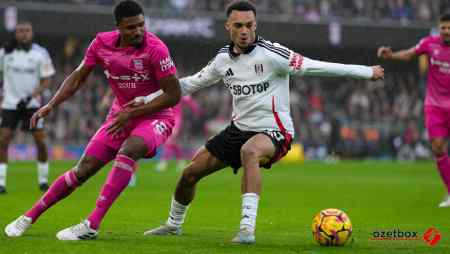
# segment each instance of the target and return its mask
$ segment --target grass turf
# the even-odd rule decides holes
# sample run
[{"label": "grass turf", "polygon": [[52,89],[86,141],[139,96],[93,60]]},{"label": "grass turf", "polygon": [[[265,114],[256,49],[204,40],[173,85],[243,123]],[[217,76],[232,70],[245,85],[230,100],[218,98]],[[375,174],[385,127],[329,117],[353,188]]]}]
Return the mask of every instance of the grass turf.
[{"label": "grass turf", "polygon": [[[0,233],[0,253],[90,253],[94,254],[109,253],[267,253],[450,253],[450,208],[440,210],[437,206],[444,194],[444,189],[433,162],[405,163],[369,161],[365,162],[342,162],[335,164],[327,164],[319,162],[309,162],[302,164],[277,164],[271,170],[263,172],[263,190],[257,222],[257,244],[253,246],[243,246],[233,245],[228,242],[237,230],[240,218],[240,176],[234,176],[229,168],[210,176],[199,184],[196,198],[191,207],[184,228],[185,235],[178,237],[144,237],[142,232],[166,220],[171,197],[179,174],[172,168],[163,173],[154,172],[152,162],[141,162],[136,188],[127,188],[104,219],[98,240],[81,242],[60,242],[54,237],[57,231],[77,223],[86,217],[95,205],[95,200],[108,170],[103,170],[69,197],[46,212],[34,226],[21,238],[11,239]],[[0,195],[0,224],[2,228],[30,207],[41,194],[37,188],[35,162],[16,162],[9,165],[7,195]],[[322,209],[331,207],[345,210],[352,221],[354,241],[345,247],[322,247],[313,242],[311,232],[312,217]],[[423,240],[405,241],[379,241],[371,240],[374,231],[395,229],[418,232],[420,239],[425,229],[434,226],[440,231],[442,239],[435,247],[428,247]],[[51,167],[51,180],[73,166],[75,162],[52,162]]]}]

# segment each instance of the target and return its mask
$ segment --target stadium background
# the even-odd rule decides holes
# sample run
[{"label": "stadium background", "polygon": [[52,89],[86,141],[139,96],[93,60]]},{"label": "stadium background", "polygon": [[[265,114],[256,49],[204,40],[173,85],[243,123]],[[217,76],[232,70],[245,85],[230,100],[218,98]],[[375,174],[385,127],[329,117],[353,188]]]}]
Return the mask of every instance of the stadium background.
[{"label": "stadium background", "polygon": [[[307,159],[323,159],[332,154],[345,158],[396,158],[405,160],[430,158],[430,153],[423,127],[422,104],[424,93],[426,65],[424,60],[407,64],[378,61],[375,55],[377,46],[389,45],[396,49],[414,46],[422,36],[435,32],[435,19],[448,8],[448,1],[430,0],[386,0],[374,1],[352,0],[255,0],[258,6],[259,34],[269,40],[277,41],[308,57],[329,61],[372,65],[381,63],[387,70],[386,80],[375,83],[345,79],[321,78],[296,78],[291,81],[291,102],[297,142],[302,144]],[[114,25],[111,15],[113,0],[77,0],[65,1],[47,0],[29,1],[23,0],[9,1],[0,1],[0,42],[10,39],[10,32],[17,19],[24,19],[33,22],[35,33],[35,41],[48,48],[57,70],[51,89],[46,93],[47,98],[55,92],[61,82],[80,61],[89,42],[97,32],[113,29]],[[223,11],[227,1],[200,0],[171,0],[167,1],[143,0],[143,4],[146,9],[148,29],[163,38],[169,46],[181,77],[193,73],[205,65],[229,39],[223,27],[224,19]],[[87,80],[87,86],[72,99],[61,106],[46,120],[53,159],[76,159],[105,117],[105,109],[100,109],[99,104],[108,87],[103,73],[99,70]],[[195,94],[203,109],[202,117],[196,119],[186,111],[182,142],[187,156],[204,142],[206,138],[229,122],[231,108],[230,95],[220,84]],[[30,137],[18,132],[10,151],[11,159],[33,159],[34,150]]]},{"label": "stadium background", "polygon": [[[263,170],[264,190],[260,204],[257,228],[257,244],[253,246],[234,246],[228,243],[237,228],[240,214],[240,178],[227,169],[215,174],[199,184],[195,202],[191,206],[182,237],[145,238],[142,233],[167,218],[167,209],[179,174],[173,165],[166,173],[154,172],[155,160],[141,161],[137,186],[127,189],[106,217],[98,240],[73,244],[57,241],[54,233],[77,222],[92,210],[98,191],[108,172],[109,165],[68,198],[47,212],[22,239],[11,239],[0,233],[0,253],[159,253],[290,253],[450,253],[450,228],[447,209],[436,208],[445,191],[432,160],[409,163],[390,161],[342,161],[338,163],[325,163],[331,150],[345,158],[411,159],[430,158],[423,128],[422,109],[426,67],[423,59],[410,63],[383,62],[375,59],[376,48],[384,44],[397,49],[413,46],[421,38],[435,31],[435,19],[448,8],[448,0],[258,0],[259,34],[269,40],[275,40],[309,57],[323,60],[363,64],[382,64],[386,69],[386,80],[377,83],[329,78],[300,78],[292,80],[291,105],[297,133],[297,141],[304,145],[307,157],[318,160],[301,163],[278,163],[270,170]],[[103,0],[41,1],[18,1],[0,0],[0,43],[11,37],[7,28],[13,26],[15,17],[29,20],[34,24],[36,41],[49,49],[58,71],[47,97],[53,94],[62,80],[79,62],[88,43],[98,31],[114,28],[111,12],[113,1]],[[169,45],[181,76],[192,73],[208,62],[229,38],[223,28],[225,1],[217,0],[144,0],[150,29],[160,35]],[[47,121],[53,158],[66,160],[51,161],[50,180],[73,166],[83,147],[102,121],[106,113],[97,107],[107,88],[103,73],[97,71],[78,94],[60,107]],[[227,91],[218,85],[195,94],[205,112],[198,120],[187,113],[182,141],[187,153],[202,144],[210,132],[223,127],[229,119],[231,102]],[[0,197],[0,225],[6,225],[42,196],[35,183],[35,161],[11,162],[8,178],[8,194]],[[318,211],[331,207],[340,208],[350,216],[353,224],[353,242],[343,248],[324,248],[313,242],[311,235],[311,220]],[[420,239],[407,241],[372,240],[375,232],[395,229],[418,232]],[[19,132],[10,155],[18,159],[34,159],[32,141]],[[423,232],[434,227],[440,232],[441,241],[432,247],[422,240]]]}]

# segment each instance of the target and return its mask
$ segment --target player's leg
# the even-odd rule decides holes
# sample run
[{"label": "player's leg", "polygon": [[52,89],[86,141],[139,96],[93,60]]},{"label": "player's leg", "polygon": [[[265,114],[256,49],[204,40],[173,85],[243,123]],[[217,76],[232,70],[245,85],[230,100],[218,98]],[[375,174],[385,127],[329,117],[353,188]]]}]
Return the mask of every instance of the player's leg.
[{"label": "player's leg", "polygon": [[439,205],[439,207],[450,207],[450,159],[448,155],[448,141],[443,138],[431,138],[431,145],[434,157],[436,158],[436,164],[440,174],[441,178],[445,185],[447,191],[447,195],[444,199]]},{"label": "player's leg", "polygon": [[136,168],[136,163],[139,159],[144,157],[148,152],[148,148],[143,140],[139,137],[130,137],[125,141],[117,155],[115,161],[106,181],[101,190],[99,198],[97,200],[95,209],[88,217],[92,228],[96,230],[98,229],[103,218],[110,207],[117,198],[127,186]]},{"label": "player's leg", "polygon": [[48,188],[49,162],[48,164],[48,150],[46,142],[46,135],[44,130],[34,130],[36,131],[32,131],[32,133],[37,150],[37,163],[38,181],[39,187],[41,191],[46,191]]},{"label": "player's leg", "polygon": [[450,160],[448,154],[448,145],[447,138],[450,133],[448,124],[447,113],[444,109],[437,107],[429,106],[425,106],[425,122],[427,129],[428,135],[430,138],[432,149],[433,155],[435,159],[437,168],[438,168],[441,178],[446,186],[448,195],[445,198],[439,205],[439,207],[450,207]]},{"label": "player's leg", "polygon": [[241,157],[242,165],[244,170],[241,183],[242,203],[242,214],[240,224],[240,229],[238,235],[231,241],[237,243],[245,243],[250,244],[255,242],[254,232],[255,232],[256,221],[258,205],[261,189],[261,175],[260,166],[269,163],[274,156],[276,151],[276,147],[269,136],[262,134],[257,134],[248,140],[241,148]]},{"label": "player's leg", "polygon": [[[95,208],[85,221],[81,223],[65,229],[57,233],[57,238],[61,240],[82,240],[95,239],[97,232],[102,220],[113,203],[128,185],[132,175],[136,168],[136,163],[138,159],[145,157],[154,157],[157,148],[165,142],[170,135],[173,122],[171,119],[138,119],[130,123],[130,129],[126,130],[124,137],[120,142],[120,148],[115,160],[112,168],[108,175],[107,179],[100,192]],[[109,134],[104,133],[107,139]]]},{"label": "player's leg", "polygon": [[2,109],[1,117],[2,117],[0,128],[0,194],[5,194],[6,192],[7,167],[8,159],[8,149],[10,142],[13,137],[15,128],[16,129],[21,117],[20,113],[16,110],[8,110]]},{"label": "player's leg", "polygon": [[21,216],[6,226],[5,233],[10,237],[18,237],[24,234],[27,229],[48,209],[72,193],[80,185],[93,175],[107,163],[89,155],[84,155],[75,168],[68,171],[61,175],[53,182],[49,188],[43,195],[34,205],[31,209],[26,212]]},{"label": "player's leg", "polygon": [[[40,119],[35,129],[31,130],[32,135],[37,149],[37,163],[38,181],[39,187],[41,191],[46,191],[48,188],[48,177],[49,171],[48,154],[46,140],[46,135],[44,129],[44,119]],[[25,111],[21,129],[26,132],[30,131],[30,120],[32,116],[38,109],[36,108],[32,108]]]},{"label": "player's leg", "polygon": [[148,148],[143,140],[139,137],[130,137],[125,140],[115,158],[115,160],[111,170],[109,173],[105,183],[102,187],[94,209],[85,221],[70,227],[59,231],[56,236],[59,240],[88,240],[96,238],[100,224],[109,209],[118,197],[127,186],[136,168],[136,161],[147,154]]},{"label": "player's leg", "polygon": [[13,136],[13,131],[11,128],[3,127],[1,128],[0,129],[0,194],[5,194],[6,192],[7,167],[8,159],[8,150],[9,144]]},{"label": "player's leg", "polygon": [[202,147],[194,156],[192,160],[183,171],[181,176],[177,184],[174,196],[172,200],[168,218],[165,224],[157,228],[146,231],[143,235],[162,235],[181,234],[181,227],[184,221],[187,211],[189,205],[192,201],[195,195],[196,185],[198,181],[204,177],[217,171],[227,166],[220,160],[210,153],[206,148]]}]

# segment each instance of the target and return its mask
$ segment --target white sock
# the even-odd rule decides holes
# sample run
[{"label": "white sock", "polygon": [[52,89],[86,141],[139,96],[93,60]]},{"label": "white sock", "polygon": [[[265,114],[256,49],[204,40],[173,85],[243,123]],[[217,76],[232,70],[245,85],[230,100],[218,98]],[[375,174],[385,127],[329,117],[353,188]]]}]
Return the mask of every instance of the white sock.
[{"label": "white sock", "polygon": [[167,224],[171,226],[181,227],[181,226],[184,222],[185,217],[188,209],[188,205],[183,205],[176,201],[175,198],[172,198],[171,206],[169,214],[169,217],[167,221]]},{"label": "white sock", "polygon": [[240,225],[240,230],[244,230],[244,229],[252,233],[254,233],[255,232],[256,222],[257,211],[259,199],[259,195],[255,193],[246,193],[242,195],[242,215]]},{"label": "white sock", "polygon": [[38,174],[38,183],[41,184],[48,183],[49,165],[49,163],[47,162],[39,162],[39,160],[37,164]]},{"label": "white sock", "polygon": [[6,186],[7,170],[7,164],[5,163],[0,163],[0,186]]}]

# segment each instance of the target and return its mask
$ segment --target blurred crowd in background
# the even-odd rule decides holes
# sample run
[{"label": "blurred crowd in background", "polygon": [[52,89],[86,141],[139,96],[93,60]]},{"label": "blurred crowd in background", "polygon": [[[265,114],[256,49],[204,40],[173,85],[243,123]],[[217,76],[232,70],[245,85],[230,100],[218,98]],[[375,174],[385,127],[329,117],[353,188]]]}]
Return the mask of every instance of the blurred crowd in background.
[{"label": "blurred crowd in background", "polygon": [[[416,63],[397,70],[387,67],[387,75],[385,80],[377,82],[360,81],[338,78],[313,78],[309,77],[293,78],[291,82],[291,105],[296,134],[295,142],[302,144],[307,158],[322,159],[332,156],[343,158],[369,158],[386,159],[397,158],[403,160],[430,158],[430,151],[423,123],[423,101],[425,90],[425,73],[419,74]],[[257,0],[259,13],[295,15],[313,21],[319,21],[323,18],[342,17],[352,17],[358,19],[416,20],[431,21],[450,6],[449,1],[437,0],[379,0],[375,1],[351,0]],[[102,101],[109,88],[100,68],[89,77],[84,88],[79,91],[77,95],[59,107],[47,120],[47,128],[51,143],[61,145],[85,145],[103,121],[108,109]],[[188,154],[203,144],[207,138],[224,128],[230,122],[231,110],[231,96],[221,83],[193,94],[203,109],[200,118],[195,118],[189,110],[185,111],[185,122],[180,141],[185,147]],[[89,41],[85,39],[69,37],[42,46],[48,47],[57,70],[51,89],[46,94],[46,100],[55,93],[58,87],[64,79],[81,61]],[[205,44],[198,46],[194,42],[166,41],[172,53],[180,77],[195,73],[209,61],[221,46]],[[227,0],[143,0],[144,5],[149,8],[201,10],[223,12]],[[375,51],[357,51],[344,49],[320,52],[323,49],[308,49],[306,56],[322,60],[363,64],[374,63]],[[69,1],[39,0],[34,2],[86,4],[113,5],[113,0],[73,0]],[[29,143],[29,137],[18,131],[15,143]],[[303,54],[303,49],[294,49]],[[15,0],[20,3],[28,0]]]},{"label": "blurred crowd in background", "polygon": [[[371,21],[376,20],[380,22],[385,21],[398,20],[403,22],[414,21],[432,21],[443,12],[449,9],[450,5],[448,0],[253,0],[258,6],[258,12],[261,14],[282,14],[291,18],[297,17],[298,19],[310,22],[318,22],[322,20],[327,20],[339,17],[358,19],[361,21]],[[157,0],[139,0],[147,8],[187,11],[213,11],[222,12],[229,1],[227,0],[169,0],[165,1]],[[83,4],[112,5],[117,1],[111,0],[14,0],[18,2],[70,3],[75,4]]]},{"label": "blurred crowd in background", "polygon": [[[301,143],[308,158],[321,159],[334,155],[344,158],[392,158],[407,159],[428,158],[430,154],[423,126],[422,106],[425,86],[423,77],[418,76],[417,69],[413,68],[410,72],[389,73],[384,81],[372,82],[338,78],[315,78],[309,77],[293,78],[291,82],[291,105],[296,133],[296,142]],[[77,95],[59,107],[47,120],[47,129],[52,144],[66,144],[85,145],[103,121],[108,108],[102,105],[102,99],[109,88],[102,72],[99,68],[88,79],[84,88],[79,91]],[[225,127],[231,119],[231,96],[221,83],[217,85],[193,94],[203,109],[200,118],[195,118],[189,110],[185,111],[185,121],[180,142],[184,144],[187,151],[198,148],[209,136]],[[87,43],[71,38],[66,40],[64,49],[52,53],[57,72],[53,80],[53,85],[47,96],[53,95],[63,80],[80,63]],[[195,73],[214,55],[208,53],[194,58],[186,56],[187,51],[171,47],[172,54],[176,63],[179,77]],[[18,131],[17,143],[26,142],[27,137]]]}]

